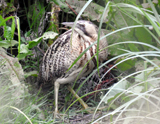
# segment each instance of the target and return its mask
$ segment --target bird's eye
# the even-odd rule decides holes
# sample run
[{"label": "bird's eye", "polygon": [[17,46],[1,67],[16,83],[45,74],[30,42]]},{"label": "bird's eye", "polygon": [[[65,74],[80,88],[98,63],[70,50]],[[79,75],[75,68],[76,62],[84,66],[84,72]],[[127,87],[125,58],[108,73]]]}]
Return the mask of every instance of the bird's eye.
[{"label": "bird's eye", "polygon": [[83,24],[80,25],[83,27],[85,27],[85,25]]},{"label": "bird's eye", "polygon": [[85,26],[86,25],[82,24],[81,23],[80,28],[82,31],[85,31]]}]

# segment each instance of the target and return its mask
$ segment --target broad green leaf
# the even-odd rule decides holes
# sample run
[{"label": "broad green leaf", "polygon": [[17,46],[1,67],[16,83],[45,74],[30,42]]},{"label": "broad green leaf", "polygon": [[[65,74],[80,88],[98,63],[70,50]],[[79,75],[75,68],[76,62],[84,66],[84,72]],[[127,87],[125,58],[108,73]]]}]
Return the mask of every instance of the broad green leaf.
[{"label": "broad green leaf", "polygon": [[12,19],[11,32],[11,37],[13,40],[15,29],[15,18],[12,18]]},{"label": "broad green leaf", "polygon": [[52,31],[47,31],[49,32],[45,32],[42,36],[31,41],[29,41],[29,45],[28,48],[32,48],[40,43],[42,38],[45,40],[50,39],[54,39],[58,34]]},{"label": "broad green leaf", "polygon": [[11,40],[12,39],[11,36],[11,27],[5,25],[4,28],[4,36],[7,40]]},{"label": "broad green leaf", "polygon": [[138,39],[138,41],[150,44],[152,44],[152,38],[149,32],[147,31],[143,28],[136,28],[135,31],[135,35]]},{"label": "broad green leaf", "polygon": [[29,49],[33,48],[33,47],[38,45],[41,41],[42,38],[37,39],[39,40],[33,41],[29,41],[28,47]]},{"label": "broad green leaf", "polygon": [[18,55],[19,59],[20,60],[25,58],[26,56],[31,55],[32,55],[32,51],[27,52],[29,53],[22,53],[21,55],[21,53]]},{"label": "broad green leaf", "polygon": [[23,59],[28,55],[32,55],[32,51],[28,49],[28,45],[22,44],[20,46],[20,52],[18,56],[19,60]]},{"label": "broad green leaf", "polygon": [[130,51],[134,52],[132,51],[137,52],[139,51],[139,50],[135,44],[128,44]]},{"label": "broad green leaf", "polygon": [[27,53],[31,50],[28,49],[28,45],[22,44],[20,46],[20,53]]},{"label": "broad green leaf", "polygon": [[49,32],[45,32],[42,37],[43,37],[44,40],[49,39],[54,39],[58,34],[52,31],[47,31]]},{"label": "broad green leaf", "polygon": [[141,93],[143,91],[144,87],[145,86],[138,86],[131,88],[131,91],[134,93]]},{"label": "broad green leaf", "polygon": [[18,42],[14,40],[9,41],[7,40],[4,40],[0,41],[0,47],[3,47],[7,49],[8,48],[17,44],[18,44]]},{"label": "broad green leaf", "polygon": [[106,104],[111,101],[112,101],[112,99],[116,98],[119,94],[125,90],[128,83],[128,81],[127,80],[123,80],[125,81],[119,82],[119,83],[114,85],[111,87],[109,88],[111,89],[108,95],[107,96],[106,95],[104,99],[103,96],[99,97],[102,99],[103,98],[103,102],[107,103]]},{"label": "broad green leaf", "polygon": [[[117,68],[121,70],[121,71],[125,71],[129,69],[130,69],[135,66],[136,59],[132,60],[128,60],[124,62],[122,62],[122,63],[117,65]],[[122,60],[123,59],[116,61],[118,62]]]},{"label": "broad green leaf", "polygon": [[2,16],[0,14],[0,26],[4,26],[4,20]]}]

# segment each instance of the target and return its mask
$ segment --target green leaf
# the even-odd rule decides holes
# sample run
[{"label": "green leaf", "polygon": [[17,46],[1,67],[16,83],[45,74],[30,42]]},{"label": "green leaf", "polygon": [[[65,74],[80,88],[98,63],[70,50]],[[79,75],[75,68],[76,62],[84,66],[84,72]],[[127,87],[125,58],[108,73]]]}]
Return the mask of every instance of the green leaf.
[{"label": "green leaf", "polygon": [[0,26],[4,26],[4,20],[2,16],[0,14]]},{"label": "green leaf", "polygon": [[50,39],[54,39],[58,34],[52,31],[47,31],[49,32],[45,32],[42,36],[31,41],[29,41],[29,45],[28,48],[32,48],[40,43],[42,38],[45,40]]},{"label": "green leaf", "polygon": [[40,38],[36,41],[29,41],[28,47],[29,49],[33,48],[33,47],[38,45],[41,41],[42,38]]},{"label": "green leaf", "polygon": [[23,59],[28,55],[32,55],[32,51],[28,49],[28,46],[30,45],[21,44],[20,47],[20,54],[18,55],[19,59],[19,60]]},{"label": "green leaf", "polygon": [[5,25],[4,28],[4,37],[8,40],[12,39],[11,38],[11,27]]},{"label": "green leaf", "polygon": [[20,53],[27,53],[31,51],[28,49],[28,45],[22,44],[20,46]]},{"label": "green leaf", "polygon": [[13,40],[15,29],[15,18],[12,18],[12,19],[11,32],[11,37]]},{"label": "green leaf", "polygon": [[0,41],[0,47],[3,47],[7,49],[7,48],[15,45],[19,43],[18,42],[14,40],[8,41],[10,40],[4,40]]},{"label": "green leaf", "polygon": [[25,53],[21,54],[21,52],[18,56],[19,58],[18,59],[20,60],[25,58],[26,56],[31,55],[32,55],[32,51],[27,52],[29,53]]},{"label": "green leaf", "polygon": [[[121,70],[121,71],[125,71],[132,68],[134,66],[135,66],[136,59],[132,60],[130,60],[132,59],[128,60],[117,65],[117,68]],[[117,63],[122,60],[124,59],[121,59],[116,62]]]},{"label": "green leaf", "polygon": [[139,50],[135,44],[128,44],[130,51],[138,52]]},{"label": "green leaf", "polygon": [[103,99],[103,103],[104,101],[107,105],[108,102],[110,102],[118,96],[119,96],[119,94],[125,90],[128,84],[128,81],[126,80],[123,81],[118,83],[119,84],[114,85],[109,88],[110,89],[108,95],[104,98],[102,97],[104,97],[105,96],[102,96],[99,98],[101,99],[103,98]]},{"label": "green leaf", "polygon": [[49,39],[54,39],[58,34],[52,31],[47,31],[49,32],[45,32],[42,37],[43,37],[44,40]]},{"label": "green leaf", "polygon": [[150,44],[152,44],[152,38],[149,32],[143,28],[136,28],[135,31],[135,35],[138,39],[138,41]]}]

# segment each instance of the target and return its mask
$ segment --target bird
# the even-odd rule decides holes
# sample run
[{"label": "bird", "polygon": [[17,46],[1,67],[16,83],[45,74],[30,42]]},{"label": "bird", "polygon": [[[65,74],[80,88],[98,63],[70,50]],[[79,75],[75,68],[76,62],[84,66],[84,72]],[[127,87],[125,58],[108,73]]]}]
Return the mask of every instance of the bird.
[{"label": "bird", "polygon": [[[74,22],[63,22],[62,24],[71,28],[72,29],[70,29],[59,36],[47,50],[43,57],[42,62],[40,66],[40,68],[38,80],[38,85],[40,86],[41,84],[50,83],[55,86],[54,87],[55,103],[55,109],[54,114],[55,116],[58,112],[58,98],[59,86],[62,84],[68,84],[74,82],[78,77],[78,79],[82,77],[86,76],[92,72],[97,66],[97,56],[94,55],[97,54],[97,44],[95,44],[85,53],[83,55],[71,68],[72,69],[68,70],[69,68],[81,53],[98,39],[98,28],[95,24],[90,21],[84,20],[78,20],[76,24],[74,28],[73,29]],[[107,59],[108,53],[107,45],[108,45],[106,38],[103,39],[99,41],[99,46],[98,61],[101,63]],[[89,106],[81,99],[79,97],[75,92],[69,84],[68,90],[69,89],[76,96],[85,109]],[[104,36],[104,32],[100,32],[100,37]],[[85,66],[86,62],[88,64]]]}]

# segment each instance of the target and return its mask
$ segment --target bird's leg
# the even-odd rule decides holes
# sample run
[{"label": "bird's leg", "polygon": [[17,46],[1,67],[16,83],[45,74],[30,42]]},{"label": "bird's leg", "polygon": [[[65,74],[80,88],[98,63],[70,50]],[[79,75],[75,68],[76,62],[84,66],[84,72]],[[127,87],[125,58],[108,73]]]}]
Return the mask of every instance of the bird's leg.
[{"label": "bird's leg", "polygon": [[72,85],[68,85],[67,87],[70,92],[76,97],[82,106],[86,109],[88,108],[88,106],[78,95],[73,89],[71,86]]},{"label": "bird's leg", "polygon": [[58,98],[59,86],[60,86],[59,82],[55,82],[54,85],[54,89],[55,101],[55,105],[54,118],[55,120],[56,115],[58,112]]}]

